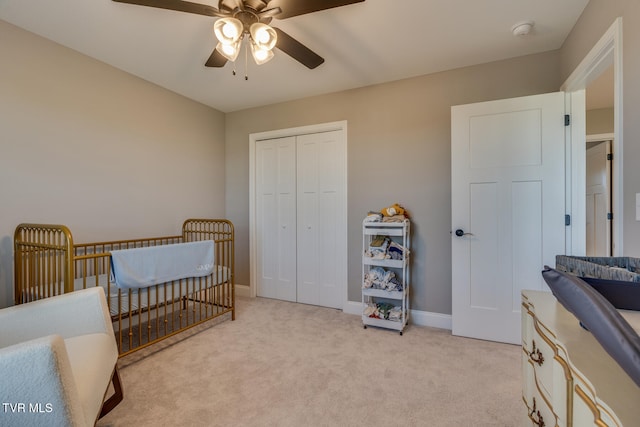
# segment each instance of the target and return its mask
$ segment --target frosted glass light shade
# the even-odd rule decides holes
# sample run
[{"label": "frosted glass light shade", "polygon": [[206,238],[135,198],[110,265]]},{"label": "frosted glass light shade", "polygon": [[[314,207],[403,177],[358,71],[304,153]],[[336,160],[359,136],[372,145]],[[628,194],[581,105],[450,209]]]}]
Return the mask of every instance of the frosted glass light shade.
[{"label": "frosted glass light shade", "polygon": [[254,43],[258,48],[266,50],[270,50],[274,48],[277,41],[277,34],[274,29],[267,25],[262,23],[255,23],[251,25],[249,32]]},{"label": "frosted glass light shade", "polygon": [[256,64],[261,65],[267,62],[272,59],[274,55],[273,51],[268,49],[264,49],[260,47],[257,44],[253,43],[251,45],[251,52],[253,57]]},{"label": "frosted glass light shade", "polygon": [[235,18],[219,18],[214,25],[214,33],[219,42],[225,45],[231,45],[237,43],[241,38],[244,32],[242,22]]},{"label": "frosted glass light shade", "polygon": [[235,61],[238,56],[240,49],[240,40],[234,44],[224,44],[220,42],[217,44],[216,49],[220,54],[230,61]]}]

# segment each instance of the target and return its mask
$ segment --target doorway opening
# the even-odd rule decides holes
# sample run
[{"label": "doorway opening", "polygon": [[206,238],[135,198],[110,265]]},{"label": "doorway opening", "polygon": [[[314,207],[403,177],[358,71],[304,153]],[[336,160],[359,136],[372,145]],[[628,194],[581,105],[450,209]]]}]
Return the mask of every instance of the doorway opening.
[{"label": "doorway opening", "polygon": [[586,149],[586,255],[596,257],[610,257],[613,252],[612,230],[611,225],[613,216],[611,198],[612,167],[611,169],[612,154],[611,150],[612,138],[606,138],[587,136]]},{"label": "doorway opening", "polygon": [[[622,119],[622,18],[618,17],[565,82],[561,89],[569,94],[568,102],[570,106],[572,97],[588,97],[594,93],[600,80],[606,80],[607,95],[610,99],[613,121],[611,144],[612,157],[610,165],[612,170],[611,185],[611,255],[621,257],[623,250],[623,168],[622,164],[623,152]],[[587,255],[586,174],[587,150],[585,132],[572,132],[570,140],[568,170],[567,180],[568,212],[571,216],[571,229],[567,236],[567,253],[580,256]],[[587,134],[589,124],[585,123]]]}]

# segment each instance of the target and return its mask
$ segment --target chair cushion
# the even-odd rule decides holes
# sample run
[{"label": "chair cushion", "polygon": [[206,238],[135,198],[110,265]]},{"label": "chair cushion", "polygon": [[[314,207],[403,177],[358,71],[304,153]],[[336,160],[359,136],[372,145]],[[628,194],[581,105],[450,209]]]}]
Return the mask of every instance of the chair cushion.
[{"label": "chair cushion", "polygon": [[95,333],[68,338],[64,340],[72,370],[84,411],[87,420],[96,420],[101,408],[105,393],[110,382],[113,371],[118,358],[117,347],[113,336],[103,333]]},{"label": "chair cushion", "polygon": [[38,425],[80,427],[89,425],[81,402],[63,338],[58,335],[51,335],[19,343],[0,349],[0,399],[5,405],[0,414],[0,424],[4,426],[34,426]]}]

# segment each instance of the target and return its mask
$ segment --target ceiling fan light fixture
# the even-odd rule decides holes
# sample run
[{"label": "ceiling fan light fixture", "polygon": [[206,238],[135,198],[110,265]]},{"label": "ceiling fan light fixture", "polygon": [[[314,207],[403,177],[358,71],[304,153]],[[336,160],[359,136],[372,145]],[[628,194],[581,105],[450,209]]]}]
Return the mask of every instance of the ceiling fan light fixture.
[{"label": "ceiling fan light fixture", "polygon": [[255,43],[251,43],[251,52],[254,59],[257,65],[261,65],[269,61],[274,57],[274,52],[270,49],[266,49],[262,48]]},{"label": "ceiling fan light fixture", "polygon": [[249,32],[255,45],[257,45],[261,49],[270,51],[274,48],[277,41],[277,34],[275,30],[269,26],[263,23],[255,23],[251,25]]},{"label": "ceiling fan light fixture", "polygon": [[242,22],[238,19],[229,17],[230,18],[221,18],[216,21],[214,25],[214,33],[219,42],[225,45],[231,45],[237,43],[242,38],[244,30]]},{"label": "ceiling fan light fixture", "polygon": [[233,44],[225,44],[221,42],[217,43],[216,49],[221,55],[231,62],[235,61],[239,54],[240,50],[240,41]]}]

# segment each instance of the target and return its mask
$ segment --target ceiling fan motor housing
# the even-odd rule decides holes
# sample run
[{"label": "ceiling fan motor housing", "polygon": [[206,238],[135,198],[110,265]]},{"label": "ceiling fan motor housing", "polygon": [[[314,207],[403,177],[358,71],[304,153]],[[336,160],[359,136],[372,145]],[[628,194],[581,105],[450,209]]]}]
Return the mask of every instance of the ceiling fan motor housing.
[{"label": "ceiling fan motor housing", "polygon": [[[255,23],[261,22],[257,14],[248,8],[243,11],[239,10],[233,14],[233,17],[239,20],[243,25],[244,32],[248,34],[250,26]],[[263,22],[266,23],[268,22]]]}]

